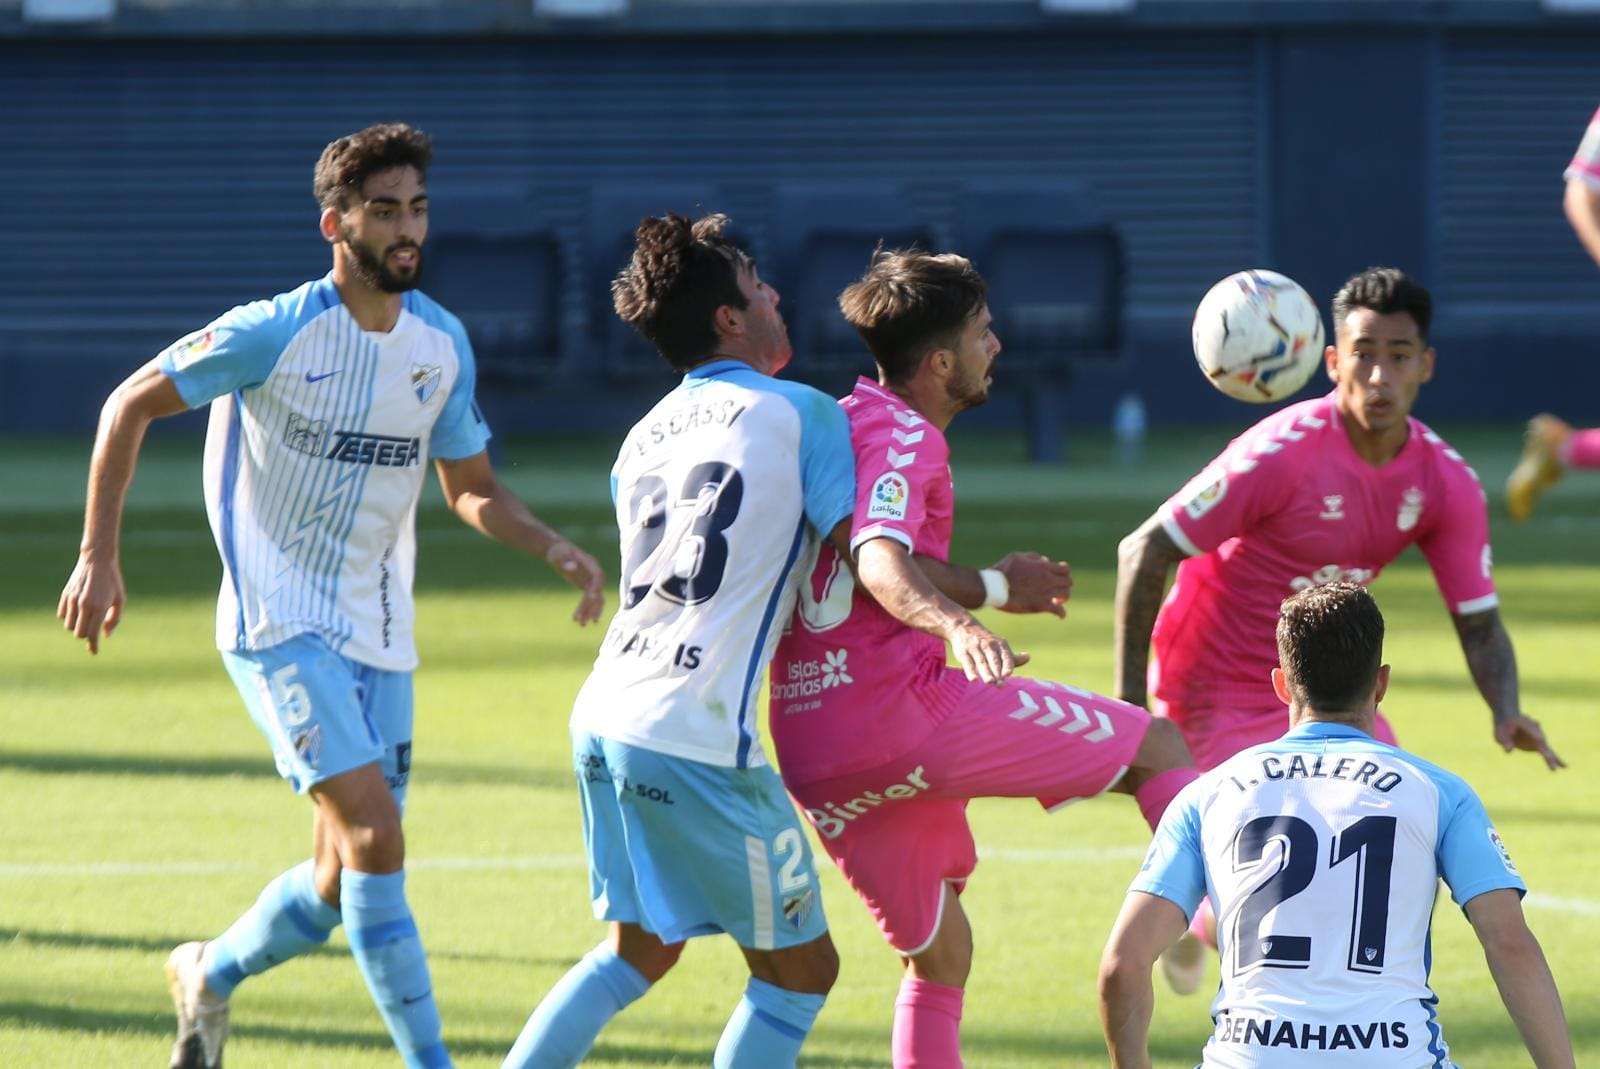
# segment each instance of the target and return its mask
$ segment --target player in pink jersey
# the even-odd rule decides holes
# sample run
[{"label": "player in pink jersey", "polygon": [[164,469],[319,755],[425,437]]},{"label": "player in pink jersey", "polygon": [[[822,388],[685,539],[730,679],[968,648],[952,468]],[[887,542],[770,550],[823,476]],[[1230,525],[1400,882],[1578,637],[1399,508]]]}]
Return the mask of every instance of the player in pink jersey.
[{"label": "player in pink jersey", "polygon": [[[1395,268],[1372,268],[1350,279],[1332,301],[1337,342],[1324,353],[1332,393],[1276,412],[1249,429],[1121,543],[1116,600],[1117,695],[1179,725],[1201,771],[1284,733],[1288,711],[1271,686],[1270,672],[1276,664],[1275,627],[1282,598],[1306,587],[1339,580],[1368,584],[1409,545],[1417,545],[1427,560],[1455,624],[1473,680],[1493,713],[1493,740],[1505,750],[1538,751],[1552,770],[1563,766],[1536,721],[1521,713],[1514,651],[1498,612],[1483,491],[1461,456],[1409,413],[1421,386],[1433,373],[1436,352],[1426,344],[1432,304],[1427,290]],[[1191,937],[1163,963],[1173,988],[1191,990],[1199,982],[1204,953]],[[1393,744],[1394,733],[1380,713],[1376,735]],[[1162,604],[1163,586],[1175,564],[1178,576]],[[1206,938],[1202,913],[1192,935]]]},{"label": "player in pink jersey", "polygon": [[[1011,676],[1027,659],[977,622],[967,609],[987,605],[1013,612],[1063,612],[1071,582],[1067,566],[1034,553],[1014,553],[982,572],[948,563],[954,499],[944,430],[956,413],[985,401],[999,342],[991,330],[984,281],[960,256],[880,251],[863,279],[843,291],[840,308],[864,338],[879,367],[879,382],[862,379],[842,404],[849,415],[859,490],[849,543],[860,584],[832,545],[824,545],[771,671],[771,728],[786,785],[814,824],[826,849],[868,907],[907,970],[896,1002],[892,1046],[896,1069],[955,1069],[960,1066],[959,1025],[973,937],[958,898],[977,861],[965,807],[974,796],[1035,797],[1047,808],[1110,790],[1133,794],[1152,828],[1170,799],[1195,776],[1178,730],[1134,706],[1070,686]],[[946,640],[962,668],[946,667]]]},{"label": "player in pink jersey", "polygon": [[[1528,423],[1523,453],[1506,486],[1506,506],[1513,520],[1526,520],[1543,491],[1558,480],[1567,468],[1600,469],[1600,428],[1578,429],[1548,413],[1536,416]],[[1564,176],[1566,184],[1564,210],[1573,231],[1594,260],[1600,266],[1600,110],[1596,111]]]}]

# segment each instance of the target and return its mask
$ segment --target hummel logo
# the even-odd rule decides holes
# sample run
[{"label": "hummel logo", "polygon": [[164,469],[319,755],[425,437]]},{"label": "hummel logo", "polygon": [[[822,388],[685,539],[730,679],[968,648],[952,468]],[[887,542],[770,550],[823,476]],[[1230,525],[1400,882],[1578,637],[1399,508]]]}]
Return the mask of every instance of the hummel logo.
[{"label": "hummel logo", "polygon": [[321,381],[339,373],[342,368],[319,374],[314,374],[309,371],[305,373],[305,380],[308,384]]}]

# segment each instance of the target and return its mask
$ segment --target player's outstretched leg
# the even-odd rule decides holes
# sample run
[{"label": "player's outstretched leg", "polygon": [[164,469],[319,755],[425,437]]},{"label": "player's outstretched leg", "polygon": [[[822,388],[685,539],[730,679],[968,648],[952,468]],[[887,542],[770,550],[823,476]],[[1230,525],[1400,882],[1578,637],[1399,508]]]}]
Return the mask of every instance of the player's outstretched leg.
[{"label": "player's outstretched leg", "polygon": [[369,764],[324,781],[312,789],[342,863],[339,878],[341,913],[353,955],[377,1007],[406,1065],[412,1069],[449,1069],[452,1063],[441,1038],[442,1029],[422,943],[404,892],[404,844],[398,804],[377,764]]},{"label": "player's outstretched leg", "polygon": [[527,1022],[501,1069],[572,1069],[580,1064],[610,1019],[639,998],[677,962],[684,943],[666,944],[637,924],[612,923],[610,936],[572,967],[540,1003]]},{"label": "player's outstretched leg", "polygon": [[1111,790],[1133,795],[1142,815],[1153,831],[1171,800],[1197,776],[1189,751],[1177,726],[1167,719],[1157,717],[1151,719],[1126,774]]},{"label": "player's outstretched leg", "polygon": [[825,934],[813,941],[780,950],[764,951],[742,948],[752,973],[744,993],[720,1039],[713,1058],[714,1069],[791,1069],[838,973],[839,960],[830,936]]},{"label": "player's outstretched leg", "polygon": [[227,1034],[228,1000],[239,983],[324,943],[340,921],[340,911],[323,900],[316,891],[313,859],[285,872],[267,885],[251,908],[214,941],[183,944],[172,952],[165,968],[178,1016],[178,1037],[171,1063],[174,1069],[211,1069],[220,1062],[222,1046]]},{"label": "player's outstretched leg", "polygon": [[1516,466],[1508,479],[1506,490],[1506,504],[1509,515],[1514,521],[1521,522],[1529,517],[1543,491],[1560,479],[1563,467],[1559,454],[1571,435],[1571,427],[1551,414],[1540,414],[1529,421],[1525,433],[1524,448]]}]

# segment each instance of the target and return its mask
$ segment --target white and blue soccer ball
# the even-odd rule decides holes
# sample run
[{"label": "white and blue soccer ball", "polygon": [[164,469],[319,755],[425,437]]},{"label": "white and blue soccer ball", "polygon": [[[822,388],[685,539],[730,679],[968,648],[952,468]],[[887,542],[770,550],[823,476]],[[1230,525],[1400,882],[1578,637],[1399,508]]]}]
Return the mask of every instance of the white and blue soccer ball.
[{"label": "white and blue soccer ball", "polygon": [[1315,302],[1301,286],[1281,273],[1256,268],[1236,273],[1213,285],[1198,305],[1191,329],[1195,359],[1211,384],[1232,398],[1253,403],[1270,403],[1289,397],[1303,387],[1323,360],[1324,324]]}]

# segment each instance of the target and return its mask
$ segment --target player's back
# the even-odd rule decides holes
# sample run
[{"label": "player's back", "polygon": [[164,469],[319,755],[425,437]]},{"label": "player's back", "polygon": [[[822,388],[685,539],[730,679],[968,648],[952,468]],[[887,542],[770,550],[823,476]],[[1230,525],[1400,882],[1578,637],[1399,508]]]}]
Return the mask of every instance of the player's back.
[{"label": "player's back", "polygon": [[708,763],[740,767],[765,763],[757,737],[758,692],[780,628],[793,609],[798,579],[814,559],[817,531],[847,516],[853,491],[845,420],[834,401],[810,387],[769,378],[736,361],[718,361],[694,370],[629,432],[613,470],[613,490],[621,539],[621,601],[574,711],[573,726],[628,743]]},{"label": "player's back", "polygon": [[1217,1026],[1205,1050],[1206,1067],[1449,1066],[1449,1056],[1435,1016],[1436,998],[1428,985],[1431,917],[1437,880],[1444,875],[1458,904],[1496,887],[1522,887],[1471,789],[1452,774],[1345,726],[1313,722],[1275,742],[1244,751],[1195,783],[1191,800],[1204,853],[1206,884],[1217,908],[1222,984],[1212,1010]]}]

